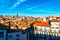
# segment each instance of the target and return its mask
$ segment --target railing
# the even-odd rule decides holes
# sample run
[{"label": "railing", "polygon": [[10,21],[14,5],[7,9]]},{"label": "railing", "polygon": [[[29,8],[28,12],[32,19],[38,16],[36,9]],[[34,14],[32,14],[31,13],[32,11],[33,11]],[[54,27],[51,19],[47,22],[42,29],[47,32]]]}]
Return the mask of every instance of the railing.
[{"label": "railing", "polygon": [[42,31],[36,31],[35,29],[34,33],[37,34],[43,34],[55,36],[60,36],[60,33],[52,32],[48,32],[44,31],[46,32]]}]

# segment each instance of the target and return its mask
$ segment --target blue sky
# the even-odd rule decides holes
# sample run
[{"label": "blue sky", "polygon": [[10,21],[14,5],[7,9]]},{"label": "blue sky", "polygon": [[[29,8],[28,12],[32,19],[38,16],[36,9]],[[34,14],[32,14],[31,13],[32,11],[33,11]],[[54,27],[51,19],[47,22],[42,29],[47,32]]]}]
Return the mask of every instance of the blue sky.
[{"label": "blue sky", "polygon": [[60,0],[0,0],[0,15],[16,15],[16,12],[20,13],[19,14],[19,16],[59,16],[60,14]]}]

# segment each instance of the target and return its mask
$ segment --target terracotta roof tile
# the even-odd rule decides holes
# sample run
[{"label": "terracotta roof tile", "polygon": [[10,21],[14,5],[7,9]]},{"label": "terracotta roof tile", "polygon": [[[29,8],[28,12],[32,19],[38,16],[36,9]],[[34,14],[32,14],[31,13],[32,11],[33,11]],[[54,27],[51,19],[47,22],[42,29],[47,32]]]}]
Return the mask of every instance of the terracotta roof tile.
[{"label": "terracotta roof tile", "polygon": [[58,20],[56,19],[52,19],[52,22],[58,22]]},{"label": "terracotta roof tile", "polygon": [[16,27],[16,24],[12,23],[11,22],[11,27]]},{"label": "terracotta roof tile", "polygon": [[41,26],[50,27],[50,24],[48,22],[36,21],[32,23],[34,24],[32,25],[36,24],[37,26]]},{"label": "terracotta roof tile", "polygon": [[60,19],[60,17],[56,17],[56,19]]}]

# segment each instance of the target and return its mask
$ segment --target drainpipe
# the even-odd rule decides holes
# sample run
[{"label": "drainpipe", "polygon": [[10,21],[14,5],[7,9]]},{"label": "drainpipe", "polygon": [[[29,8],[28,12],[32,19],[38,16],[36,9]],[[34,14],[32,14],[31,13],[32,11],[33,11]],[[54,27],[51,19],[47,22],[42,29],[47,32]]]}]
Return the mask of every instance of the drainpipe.
[{"label": "drainpipe", "polygon": [[18,26],[16,25],[17,30],[18,30]]},{"label": "drainpipe", "polygon": [[11,25],[9,20],[9,31],[10,29],[10,25]]},{"label": "drainpipe", "polygon": [[59,21],[59,35],[60,33],[60,19]]},{"label": "drainpipe", "polygon": [[59,32],[57,36],[60,36],[60,19],[59,22]]},{"label": "drainpipe", "polygon": [[49,20],[50,28],[50,32],[48,33],[51,33],[51,20]]}]

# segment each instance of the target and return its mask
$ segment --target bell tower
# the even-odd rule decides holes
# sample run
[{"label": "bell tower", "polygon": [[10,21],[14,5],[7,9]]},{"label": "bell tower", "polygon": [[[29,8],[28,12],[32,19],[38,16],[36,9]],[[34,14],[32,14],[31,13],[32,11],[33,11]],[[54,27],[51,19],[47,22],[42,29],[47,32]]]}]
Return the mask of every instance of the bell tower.
[{"label": "bell tower", "polygon": [[18,16],[18,11],[16,14],[17,18]]}]

